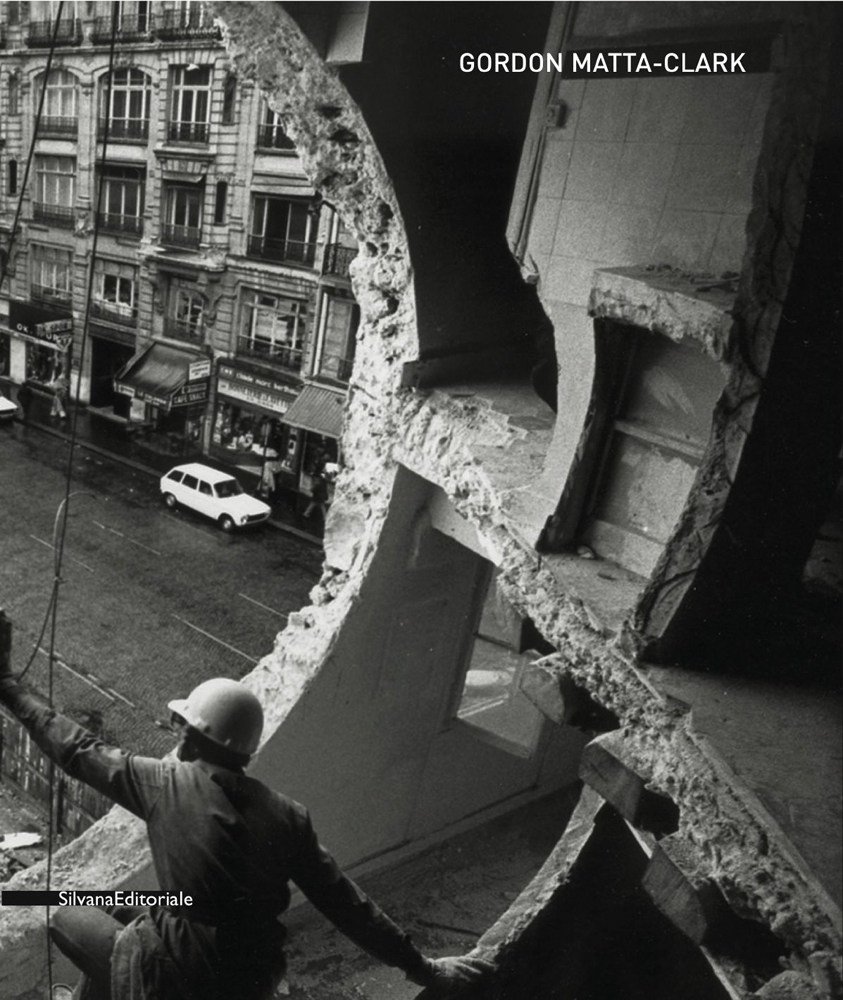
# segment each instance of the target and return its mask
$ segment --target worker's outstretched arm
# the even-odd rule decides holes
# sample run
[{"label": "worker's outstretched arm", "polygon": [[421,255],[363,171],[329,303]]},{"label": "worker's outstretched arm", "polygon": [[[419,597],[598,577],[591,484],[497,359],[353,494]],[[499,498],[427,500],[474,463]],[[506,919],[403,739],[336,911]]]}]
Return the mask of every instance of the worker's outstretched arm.
[{"label": "worker's outstretched arm", "polygon": [[417,949],[407,933],[397,926],[339,867],[333,858],[319,843],[306,812],[301,823],[297,855],[293,879],[318,909],[357,945],[386,964],[401,968],[410,980],[422,986],[430,987],[443,997],[456,995],[477,982],[491,970],[488,963],[464,957],[428,958]]},{"label": "worker's outstretched arm", "polygon": [[18,682],[11,670],[12,624],[0,608],[0,703],[6,706],[28,731],[41,750],[71,777],[81,780],[136,815],[145,818],[158,792],[163,763],[152,758],[133,757],[121,749],[109,746],[89,731],[56,711],[39,695]]}]

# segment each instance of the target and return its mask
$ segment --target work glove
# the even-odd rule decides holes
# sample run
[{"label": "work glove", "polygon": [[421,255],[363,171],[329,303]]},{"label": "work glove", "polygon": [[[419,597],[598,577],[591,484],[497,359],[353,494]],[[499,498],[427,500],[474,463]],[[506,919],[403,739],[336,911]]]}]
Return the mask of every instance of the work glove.
[{"label": "work glove", "polygon": [[424,981],[419,984],[431,990],[436,996],[447,997],[459,996],[462,992],[467,990],[493,971],[493,966],[485,960],[460,956],[449,956],[436,959],[424,958]]}]

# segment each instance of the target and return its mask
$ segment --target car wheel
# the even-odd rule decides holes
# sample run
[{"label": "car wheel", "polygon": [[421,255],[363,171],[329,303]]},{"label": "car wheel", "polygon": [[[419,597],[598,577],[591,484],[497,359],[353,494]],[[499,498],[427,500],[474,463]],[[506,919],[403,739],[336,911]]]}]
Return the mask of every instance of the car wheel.
[{"label": "car wheel", "polygon": [[164,501],[166,505],[169,509],[175,509],[177,505],[176,497],[171,493],[164,493]]},{"label": "car wheel", "polygon": [[233,532],[235,525],[234,520],[228,515],[223,515],[219,520],[219,524],[221,529],[226,532]]}]

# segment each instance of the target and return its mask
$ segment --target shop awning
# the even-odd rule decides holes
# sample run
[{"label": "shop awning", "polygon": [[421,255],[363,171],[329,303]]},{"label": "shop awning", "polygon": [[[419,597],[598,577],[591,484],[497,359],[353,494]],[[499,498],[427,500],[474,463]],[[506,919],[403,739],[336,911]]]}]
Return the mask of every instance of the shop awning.
[{"label": "shop awning", "polygon": [[345,395],[317,386],[307,385],[288,410],[283,419],[286,424],[337,439],[340,437],[342,428],[342,417]]},{"label": "shop awning", "polygon": [[207,379],[190,386],[196,391],[188,392],[185,388],[189,375],[189,365],[197,360],[196,355],[165,344],[154,343],[135,356],[115,375],[114,386],[116,391],[151,404],[167,408],[199,402],[207,398]]}]

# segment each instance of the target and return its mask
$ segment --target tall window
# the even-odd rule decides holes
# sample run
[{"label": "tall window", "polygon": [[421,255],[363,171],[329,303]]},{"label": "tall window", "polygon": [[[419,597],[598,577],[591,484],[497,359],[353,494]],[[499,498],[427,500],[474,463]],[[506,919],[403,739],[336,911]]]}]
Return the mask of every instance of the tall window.
[{"label": "tall window", "polygon": [[18,73],[11,73],[8,78],[8,111],[9,115],[16,115],[20,113],[19,97],[20,89],[20,79]]},{"label": "tall window", "polygon": [[7,191],[9,195],[17,195],[18,191],[18,163],[16,159],[9,159],[7,163]]},{"label": "tall window", "polygon": [[41,133],[59,135],[75,135],[77,131],[77,79],[72,73],[62,69],[52,70],[49,76],[41,75],[35,90],[35,109],[36,115],[40,102],[42,87],[44,91],[44,102],[39,127]]},{"label": "tall window", "polygon": [[72,256],[70,250],[40,245],[32,245],[31,296],[36,299],[56,301],[69,303],[71,299],[72,275]]},{"label": "tall window", "polygon": [[313,265],[315,257],[315,243],[310,242],[315,231],[315,221],[308,202],[258,196],[254,200],[252,230],[248,244],[248,255],[273,260]]},{"label": "tall window", "polygon": [[133,265],[112,261],[97,259],[95,266],[92,312],[96,316],[115,322],[127,325],[135,325],[137,314],[136,296],[137,292],[137,268]]},{"label": "tall window", "polygon": [[[56,0],[34,0],[29,4],[30,20],[27,31],[27,45],[38,47],[49,47],[54,41],[59,45],[73,45],[81,43],[81,24],[77,7],[77,0],[66,0],[62,5]],[[61,16],[57,31],[55,29],[55,22],[60,10]]]},{"label": "tall window", "polygon": [[162,234],[165,241],[177,245],[196,246],[200,243],[203,211],[204,185],[180,186],[173,185],[166,190],[166,216]]},{"label": "tall window", "polygon": [[139,235],[143,232],[143,209],[144,173],[142,169],[105,165],[101,182],[103,187],[99,220],[100,227],[107,230]]},{"label": "tall window", "polygon": [[114,71],[110,94],[107,74],[100,83],[100,135],[104,133],[107,120],[111,139],[147,139],[149,132],[150,104],[150,78],[138,69],[126,68]]},{"label": "tall window", "polygon": [[360,312],[359,307],[350,295],[346,296],[326,292],[322,299],[322,310],[323,320],[317,374],[348,383],[351,373],[355,350],[355,338]]},{"label": "tall window", "polygon": [[210,68],[206,66],[193,68],[177,67],[171,69],[171,98],[168,136],[171,141],[206,144],[209,138],[209,119],[211,76]]},{"label": "tall window", "polygon": [[72,228],[75,199],[76,160],[72,157],[56,156],[38,156],[35,160],[35,197],[33,207],[33,217],[39,221]]},{"label": "tall window", "polygon": [[192,342],[201,342],[203,337],[204,313],[204,299],[200,294],[192,290],[177,287],[171,289],[170,302],[170,311],[167,319],[166,332],[169,337]]},{"label": "tall window", "polygon": [[122,41],[129,41],[143,39],[151,29],[150,4],[149,0],[115,0],[109,4],[100,4],[102,8],[110,7],[109,15],[96,18],[93,39],[95,43],[106,43],[111,40],[112,27],[116,33],[116,37]]},{"label": "tall window", "polygon": [[248,291],[244,294],[240,336],[238,338],[238,353],[273,360],[295,370],[300,369],[307,322],[307,300],[265,294],[254,291]]},{"label": "tall window", "polygon": [[502,593],[497,583],[498,571],[489,564],[484,564],[476,589],[479,602],[467,666],[459,694],[456,718],[472,728],[478,736],[518,756],[527,757],[532,755],[541,732],[542,716],[519,689],[524,668],[533,657],[523,648],[524,621]]},{"label": "tall window", "polygon": [[280,114],[269,107],[268,103],[264,102],[262,119],[258,132],[258,148],[295,151],[295,145],[285,132],[281,119]]}]

